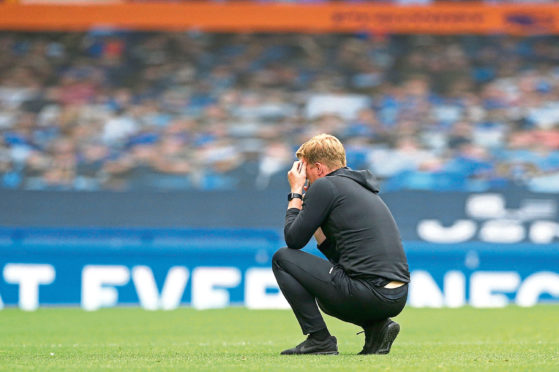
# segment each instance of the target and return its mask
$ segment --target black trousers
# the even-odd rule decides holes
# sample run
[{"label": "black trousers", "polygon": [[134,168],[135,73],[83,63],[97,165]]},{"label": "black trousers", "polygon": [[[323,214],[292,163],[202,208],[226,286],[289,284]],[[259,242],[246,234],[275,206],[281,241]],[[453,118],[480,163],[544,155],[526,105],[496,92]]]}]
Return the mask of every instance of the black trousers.
[{"label": "black trousers", "polygon": [[273,271],[280,289],[292,308],[304,334],[308,334],[326,328],[325,323],[318,307],[327,314],[342,320],[364,327],[372,324],[377,321],[398,315],[404,307],[407,299],[407,284],[398,288],[390,289],[375,285],[369,281],[350,278],[341,267],[321,258],[302,251],[288,248],[282,248],[274,254],[272,262]]}]

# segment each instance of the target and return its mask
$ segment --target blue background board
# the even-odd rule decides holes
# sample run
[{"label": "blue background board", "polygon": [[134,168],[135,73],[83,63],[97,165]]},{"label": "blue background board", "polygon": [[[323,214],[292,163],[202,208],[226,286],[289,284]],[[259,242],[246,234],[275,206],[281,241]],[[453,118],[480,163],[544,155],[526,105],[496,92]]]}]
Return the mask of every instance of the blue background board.
[{"label": "blue background board", "polygon": [[[243,304],[245,300],[244,273],[251,268],[270,268],[273,253],[284,244],[281,231],[274,229],[71,229],[12,229],[0,229],[0,294],[5,306],[18,305],[18,285],[7,283],[1,274],[7,264],[48,264],[53,266],[56,272],[56,278],[50,285],[40,285],[39,298],[40,305],[79,305],[81,300],[81,277],[83,267],[87,265],[122,265],[131,268],[138,265],[148,266],[152,271],[160,292],[170,267],[185,266],[191,274],[196,267],[235,267],[242,273],[242,281],[238,286],[228,289],[231,304]],[[407,240],[404,244],[409,259],[410,271],[424,270],[429,273],[439,288],[443,288],[444,275],[451,270],[462,272],[466,279],[466,299],[470,296],[468,277],[475,272],[516,272],[522,280],[537,272],[551,272],[559,275],[559,247],[555,244],[491,244],[479,242],[456,244],[437,244]],[[132,281],[118,288],[118,305],[138,304],[138,296]],[[190,276],[180,303],[190,305],[192,287]],[[540,301],[558,301],[559,299],[549,294],[541,294]],[[320,255],[312,241],[305,250]],[[512,301],[516,295],[513,291],[504,294]],[[278,289],[270,287],[268,292],[272,293]]]},{"label": "blue background board", "polygon": [[[241,228],[282,229],[287,193],[282,191],[245,191],[224,192],[96,192],[0,191],[0,226],[11,227],[64,227],[183,228]],[[420,191],[407,191],[381,192],[380,195],[393,213],[404,241],[418,241],[423,239],[418,233],[417,227],[419,222],[426,219],[434,219],[444,226],[450,226],[458,220],[467,220],[472,222],[478,230],[486,223],[494,219],[493,216],[472,214],[467,207],[472,198],[492,197],[494,216],[518,223],[527,233],[515,242],[531,242],[528,232],[535,223],[543,220],[557,223],[556,233],[551,241],[559,243],[559,194],[531,193],[522,188],[508,188],[480,193]],[[467,241],[483,240],[477,230]]]}]

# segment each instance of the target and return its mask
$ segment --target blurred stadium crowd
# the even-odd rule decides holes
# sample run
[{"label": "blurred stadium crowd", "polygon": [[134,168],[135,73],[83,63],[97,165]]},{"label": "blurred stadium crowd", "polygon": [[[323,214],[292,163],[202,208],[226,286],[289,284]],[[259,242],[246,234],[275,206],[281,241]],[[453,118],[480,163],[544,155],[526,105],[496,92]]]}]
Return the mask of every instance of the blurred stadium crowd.
[{"label": "blurred stadium crowd", "polygon": [[371,170],[383,181],[383,190],[411,189],[477,191],[519,185],[541,192],[559,192],[559,37],[462,36],[391,36],[351,35],[155,33],[93,31],[88,33],[0,33],[0,187],[6,189],[51,190],[218,190],[286,188],[285,173],[291,165],[297,145],[321,131],[335,134],[345,142],[350,167]]}]

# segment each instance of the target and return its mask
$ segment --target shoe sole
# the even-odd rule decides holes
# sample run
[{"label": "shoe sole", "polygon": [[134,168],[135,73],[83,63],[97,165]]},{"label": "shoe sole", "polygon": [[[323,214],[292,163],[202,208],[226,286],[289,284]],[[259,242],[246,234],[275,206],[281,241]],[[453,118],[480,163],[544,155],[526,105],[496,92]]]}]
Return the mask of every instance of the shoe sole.
[{"label": "shoe sole", "polygon": [[329,351],[325,352],[319,352],[313,353],[311,354],[318,355],[337,355],[340,353],[337,351]]},{"label": "shoe sole", "polygon": [[297,353],[285,354],[279,354],[282,355],[337,355],[340,353],[337,351],[324,351],[322,352],[301,353]]},{"label": "shoe sole", "polygon": [[386,332],[384,336],[381,344],[375,354],[388,354],[394,341],[399,333],[400,327],[398,323],[394,322],[387,326]]}]

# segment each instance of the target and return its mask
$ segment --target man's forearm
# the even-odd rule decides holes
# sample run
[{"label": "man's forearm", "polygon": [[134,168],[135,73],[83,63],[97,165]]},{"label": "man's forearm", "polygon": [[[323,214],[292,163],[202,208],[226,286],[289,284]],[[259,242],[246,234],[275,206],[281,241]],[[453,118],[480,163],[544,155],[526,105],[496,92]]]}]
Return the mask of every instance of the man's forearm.
[{"label": "man's forearm", "polygon": [[289,248],[298,249],[303,248],[310,239],[311,235],[305,236],[300,229],[293,229],[293,224],[297,218],[301,210],[296,208],[287,209],[286,214],[284,230],[284,235],[286,243]]},{"label": "man's forearm", "polygon": [[[293,198],[288,204],[287,209],[294,208],[296,208],[300,210],[302,209],[303,201],[301,198]],[[295,193],[298,194],[303,195],[303,187],[300,187],[296,185],[294,187],[292,184],[291,189],[291,193]]]},{"label": "man's forearm", "polygon": [[287,209],[295,208],[301,210],[303,202],[302,199],[298,198],[293,198],[288,204]]}]

